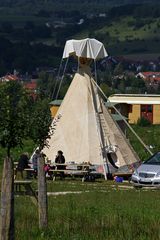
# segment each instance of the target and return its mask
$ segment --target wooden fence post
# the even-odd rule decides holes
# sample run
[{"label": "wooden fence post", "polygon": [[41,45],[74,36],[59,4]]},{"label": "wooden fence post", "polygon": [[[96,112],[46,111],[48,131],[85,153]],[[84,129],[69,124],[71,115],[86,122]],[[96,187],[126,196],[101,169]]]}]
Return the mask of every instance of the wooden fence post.
[{"label": "wooden fence post", "polygon": [[44,165],[45,163],[44,158],[41,154],[38,160],[38,201],[39,219],[39,228],[42,229],[47,228],[48,224],[48,210],[47,193],[46,176],[45,177]]},{"label": "wooden fence post", "polygon": [[1,187],[1,202],[0,221],[0,240],[13,240],[14,238],[14,173],[13,166],[11,158],[6,158],[4,161],[3,169],[3,173]]}]

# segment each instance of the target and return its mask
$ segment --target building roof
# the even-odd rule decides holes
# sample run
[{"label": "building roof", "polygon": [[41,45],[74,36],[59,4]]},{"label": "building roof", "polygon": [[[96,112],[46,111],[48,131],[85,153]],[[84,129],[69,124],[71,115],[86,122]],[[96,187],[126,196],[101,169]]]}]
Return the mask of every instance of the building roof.
[{"label": "building roof", "polygon": [[37,83],[35,82],[27,82],[29,83],[25,83],[25,85],[24,85],[26,89],[31,90],[36,90],[37,88]]},{"label": "building roof", "polygon": [[110,108],[111,107],[112,107],[117,104],[113,102],[105,102],[105,106]]},{"label": "building roof", "polygon": [[6,74],[8,75],[3,76],[1,79],[5,81],[18,81],[19,79],[20,78],[15,75],[11,74]]},{"label": "building roof", "polygon": [[160,75],[160,72],[140,72],[145,76],[149,76],[156,75]]},{"label": "building roof", "polygon": [[119,103],[134,104],[160,104],[160,95],[144,94],[114,94],[109,97],[109,102],[119,104]]},{"label": "building roof", "polygon": [[136,75],[139,76],[140,76],[144,78],[144,79],[152,77],[160,77],[160,72],[153,72],[149,71],[151,72],[140,72]]},{"label": "building roof", "polygon": [[56,106],[60,106],[63,100],[59,100],[61,99],[57,100],[54,100],[49,103],[51,105]]},{"label": "building roof", "polygon": [[123,119],[127,119],[127,118],[123,116],[122,118],[119,114],[111,114],[114,120],[117,121],[122,121]]}]

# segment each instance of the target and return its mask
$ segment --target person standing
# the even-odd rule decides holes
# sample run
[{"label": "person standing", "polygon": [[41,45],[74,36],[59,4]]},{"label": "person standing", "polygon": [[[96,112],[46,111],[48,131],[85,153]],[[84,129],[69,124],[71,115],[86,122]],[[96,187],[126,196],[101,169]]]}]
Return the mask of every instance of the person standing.
[{"label": "person standing", "polygon": [[[23,173],[24,169],[26,168],[30,168],[29,163],[29,157],[28,153],[22,153],[20,156],[16,170],[15,175],[15,179],[18,171],[19,172],[21,173],[21,178],[23,179],[24,178]],[[27,173],[27,179],[29,176],[27,171]]]}]

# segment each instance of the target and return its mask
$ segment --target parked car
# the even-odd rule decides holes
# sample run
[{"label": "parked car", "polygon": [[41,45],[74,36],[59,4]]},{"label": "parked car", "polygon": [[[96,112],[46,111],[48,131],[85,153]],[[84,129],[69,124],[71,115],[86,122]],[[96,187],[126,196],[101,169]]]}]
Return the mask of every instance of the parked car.
[{"label": "parked car", "polygon": [[132,175],[131,180],[135,187],[152,186],[160,186],[160,152],[157,152],[147,160],[142,163],[134,172]]}]

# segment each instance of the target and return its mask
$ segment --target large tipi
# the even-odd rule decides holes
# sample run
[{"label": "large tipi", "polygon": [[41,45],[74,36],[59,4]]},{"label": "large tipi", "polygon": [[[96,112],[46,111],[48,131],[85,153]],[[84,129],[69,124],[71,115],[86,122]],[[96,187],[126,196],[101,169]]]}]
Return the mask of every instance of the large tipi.
[{"label": "large tipi", "polygon": [[112,117],[109,111],[105,106],[95,82],[92,76],[89,65],[90,61],[107,56],[106,51],[102,43],[94,39],[87,39],[79,41],[73,40],[67,42],[64,51],[63,57],[69,57],[70,53],[76,55],[80,64],[78,71],[75,75],[63,101],[53,121],[53,125],[55,125],[55,129],[54,133],[49,140],[49,148],[45,147],[43,151],[50,160],[54,162],[54,160],[58,150],[62,150],[66,159],[66,162],[79,163],[88,162],[99,167],[105,174],[109,172],[117,171],[118,168],[127,171],[128,167],[139,160],[138,157],[132,148],[119,127]]}]

